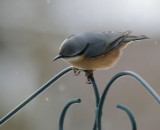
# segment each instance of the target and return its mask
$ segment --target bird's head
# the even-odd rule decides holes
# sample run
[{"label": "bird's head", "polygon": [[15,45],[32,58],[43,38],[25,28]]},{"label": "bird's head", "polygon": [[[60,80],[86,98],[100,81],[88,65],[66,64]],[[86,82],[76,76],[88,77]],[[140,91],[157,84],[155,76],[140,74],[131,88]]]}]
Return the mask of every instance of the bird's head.
[{"label": "bird's head", "polygon": [[61,58],[67,59],[76,57],[82,54],[84,49],[86,48],[86,44],[85,43],[84,45],[82,40],[84,39],[82,39],[78,36],[73,35],[71,36],[70,37],[65,39],[62,43],[59,50],[59,54],[54,58],[53,57],[53,61],[57,60]]}]

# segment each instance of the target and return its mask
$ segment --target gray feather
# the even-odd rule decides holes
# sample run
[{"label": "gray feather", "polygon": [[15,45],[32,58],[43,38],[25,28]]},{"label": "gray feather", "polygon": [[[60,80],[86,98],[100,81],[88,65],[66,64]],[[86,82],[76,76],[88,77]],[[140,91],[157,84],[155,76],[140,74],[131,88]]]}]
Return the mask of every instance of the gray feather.
[{"label": "gray feather", "polygon": [[85,54],[85,57],[88,58],[97,58],[105,54],[115,47],[117,47],[117,48],[125,42],[137,40],[143,39],[147,39],[146,38],[145,36],[130,36],[128,35],[132,32],[129,31],[125,31],[127,32],[84,32],[76,34],[71,36],[65,40],[60,49],[60,54],[64,57],[73,57],[78,55]]},{"label": "gray feather", "polygon": [[126,43],[132,41],[138,40],[149,39],[149,38],[144,35],[139,35],[141,36],[129,36],[125,38],[123,42]]},{"label": "gray feather", "polygon": [[[90,39],[92,39],[89,45],[89,46],[85,52],[86,52],[85,55],[86,58],[95,58],[99,57],[103,55],[109,51],[115,46],[116,46],[118,42],[120,39],[121,37],[122,39],[123,35],[122,33],[114,32],[115,33],[111,32],[102,32],[104,33],[100,33],[97,35],[96,33],[96,37],[92,35]],[[118,40],[115,44],[114,40],[115,41]]]}]

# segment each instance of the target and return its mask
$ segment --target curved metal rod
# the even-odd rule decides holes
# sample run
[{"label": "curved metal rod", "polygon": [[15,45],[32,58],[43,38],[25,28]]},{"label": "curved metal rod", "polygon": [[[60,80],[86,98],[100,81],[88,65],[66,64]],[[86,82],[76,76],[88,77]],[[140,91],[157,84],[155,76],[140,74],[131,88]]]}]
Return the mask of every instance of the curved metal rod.
[{"label": "curved metal rod", "polygon": [[69,101],[64,108],[61,114],[59,121],[59,130],[63,130],[64,119],[67,111],[68,109],[72,104],[79,103],[81,102],[81,99],[74,99],[70,101]]},{"label": "curved metal rod", "polygon": [[[99,103],[100,97],[98,88],[95,80],[93,74],[90,74],[89,77],[88,77],[91,82],[92,83],[95,96],[96,104],[96,111]],[[93,130],[97,130],[96,119],[95,117],[95,122],[93,128]],[[85,73],[88,71],[81,69],[76,69]]]},{"label": "curved metal rod", "polygon": [[132,126],[132,130],[137,130],[137,127],[136,122],[134,116],[130,110],[125,106],[124,105],[118,104],[117,107],[118,108],[126,112],[130,119]]},{"label": "curved metal rod", "polygon": [[94,78],[92,74],[89,76],[89,80],[90,79],[93,86],[94,91],[95,95],[96,103],[96,107],[98,107],[99,102],[100,98],[98,88]]},{"label": "curved metal rod", "polygon": [[[89,79],[90,79],[93,86],[94,91],[95,95],[96,103],[96,108],[97,108],[99,103],[100,97],[97,85],[95,80],[93,76],[93,75],[92,73],[89,77]],[[95,122],[93,128],[93,130],[96,130],[97,128],[96,122],[96,118],[95,117]]]},{"label": "curved metal rod", "polygon": [[64,75],[71,71],[72,69],[72,67],[69,67],[65,69],[59,73],[51,79],[45,84],[30,96],[21,103],[15,108],[10,112],[2,118],[0,120],[0,126],[2,125],[13,116],[20,110],[25,106],[31,101],[45,90],[52,84]]},{"label": "curved metal rod", "polygon": [[129,71],[124,71],[126,72],[121,72],[115,75],[110,81],[107,85],[104,91],[100,100],[99,105],[97,111],[96,121],[98,128],[98,130],[101,130],[101,120],[102,110],[106,95],[107,95],[108,91],[111,86],[115,81],[116,80],[121,77],[127,75],[128,75],[135,78],[137,80],[141,83],[143,87],[145,87],[148,91],[160,105],[160,98],[159,96],[148,83],[137,74],[133,72]]}]

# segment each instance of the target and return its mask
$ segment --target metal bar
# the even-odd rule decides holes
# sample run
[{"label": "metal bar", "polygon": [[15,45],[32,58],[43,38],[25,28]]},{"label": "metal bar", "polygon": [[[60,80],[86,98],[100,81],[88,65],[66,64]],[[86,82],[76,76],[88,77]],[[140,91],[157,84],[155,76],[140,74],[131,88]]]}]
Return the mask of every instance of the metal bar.
[{"label": "metal bar", "polygon": [[64,119],[67,111],[69,107],[73,104],[78,103],[82,102],[81,101],[80,99],[74,99],[70,101],[69,101],[64,108],[61,114],[59,121],[59,130],[63,130]]},{"label": "metal bar", "polygon": [[102,96],[101,97],[97,111],[96,121],[98,126],[98,130],[101,130],[101,122],[102,110],[105,99],[110,87],[111,87],[114,82],[119,78],[126,75],[133,77],[142,84],[142,86],[146,89],[147,89],[148,92],[153,96],[156,101],[160,104],[160,97],[147,82],[143,79],[137,74],[133,72],[129,71],[123,71],[125,72],[121,72],[115,75],[110,81],[107,85],[104,91],[103,92]]},{"label": "metal bar", "polygon": [[132,130],[137,130],[136,120],[135,120],[134,116],[130,110],[130,109],[125,106],[121,104],[118,104],[117,107],[118,108],[126,112],[130,119],[132,127]]},{"label": "metal bar", "polygon": [[45,90],[52,84],[64,75],[71,71],[72,69],[72,67],[69,67],[65,69],[51,79],[45,84],[30,96],[21,103],[15,108],[10,112],[2,118],[0,120],[0,126],[2,125],[8,120],[12,117],[25,106],[31,101]]}]

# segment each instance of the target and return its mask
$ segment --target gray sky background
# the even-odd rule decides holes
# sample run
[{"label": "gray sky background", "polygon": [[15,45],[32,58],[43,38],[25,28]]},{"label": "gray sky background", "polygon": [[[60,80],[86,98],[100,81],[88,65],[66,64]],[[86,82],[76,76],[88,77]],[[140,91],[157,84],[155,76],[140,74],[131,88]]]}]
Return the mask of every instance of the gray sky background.
[{"label": "gray sky background", "polygon": [[[118,63],[112,69],[100,71],[95,71],[95,77],[101,94],[106,84],[113,76],[119,72],[127,70],[134,71],[144,78],[157,92],[160,95],[160,26],[160,0],[0,0],[0,117],[4,116],[17,105],[34,92],[52,77],[69,65],[62,60],[52,62],[52,58],[56,56],[59,48],[64,39],[70,35],[78,32],[91,31],[121,31],[132,30],[134,35],[145,35],[149,37],[149,40],[138,41],[131,44],[125,49]],[[85,84],[86,79],[83,73],[79,76],[75,76],[71,73],[64,77],[29,104],[26,107],[0,128],[2,130],[57,130],[59,117],[64,106],[68,101],[74,98],[81,98],[83,103],[73,106],[68,112],[65,121],[65,130],[90,130],[94,121],[95,111],[95,101],[92,86]],[[130,130],[131,126],[128,118],[124,112],[118,110],[115,106],[119,103],[127,106],[131,109],[135,116],[139,130],[160,130],[160,111],[159,106],[142,86],[130,77],[124,77],[114,84],[110,92],[104,105],[102,124],[103,130]]]},{"label": "gray sky background", "polygon": [[56,34],[63,33],[67,33],[69,34],[81,31],[89,31],[87,30],[95,31],[100,30],[98,31],[105,30],[121,30],[123,31],[129,29],[140,33],[144,33],[147,35],[155,35],[160,32],[158,27],[160,22],[160,0],[86,0],[69,0],[65,1],[61,0],[46,0],[35,1],[37,0],[32,1],[18,0],[14,1],[8,0],[2,0],[0,6],[0,26],[8,28],[12,27],[13,28],[17,28],[29,30],[33,30],[43,32],[58,33]]}]

